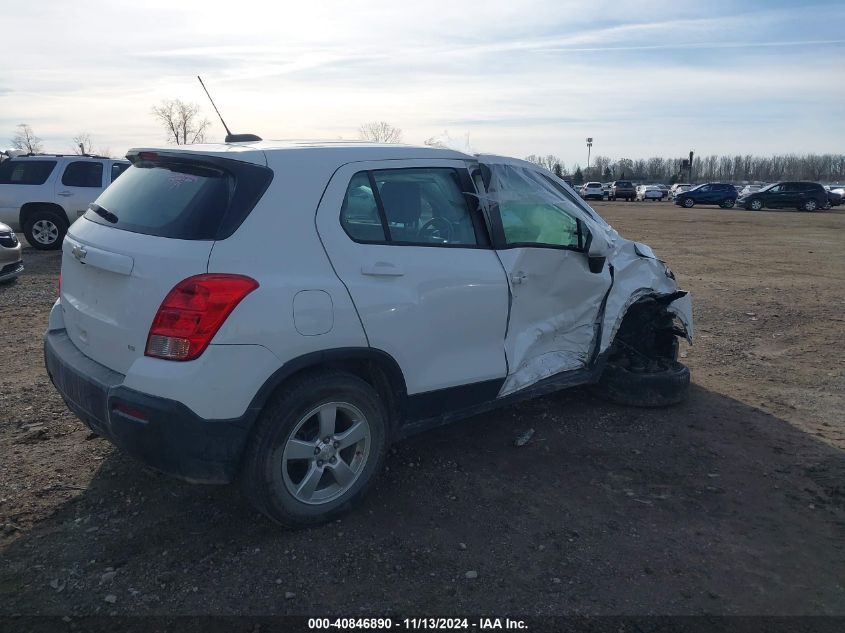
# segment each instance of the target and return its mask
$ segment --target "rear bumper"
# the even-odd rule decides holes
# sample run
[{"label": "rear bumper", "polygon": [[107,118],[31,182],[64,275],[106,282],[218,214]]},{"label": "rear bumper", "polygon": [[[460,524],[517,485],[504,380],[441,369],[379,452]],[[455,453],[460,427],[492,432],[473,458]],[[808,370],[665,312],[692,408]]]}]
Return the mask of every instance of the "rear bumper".
[{"label": "rear bumper", "polygon": [[200,417],[180,402],[143,393],[123,386],[124,376],[90,359],[77,349],[64,330],[50,330],[44,336],[45,363],[51,380],[69,408],[93,430],[127,453],[155,469],[188,481],[207,483],[226,483],[235,479],[250,425],[248,415],[238,419],[208,420]]}]

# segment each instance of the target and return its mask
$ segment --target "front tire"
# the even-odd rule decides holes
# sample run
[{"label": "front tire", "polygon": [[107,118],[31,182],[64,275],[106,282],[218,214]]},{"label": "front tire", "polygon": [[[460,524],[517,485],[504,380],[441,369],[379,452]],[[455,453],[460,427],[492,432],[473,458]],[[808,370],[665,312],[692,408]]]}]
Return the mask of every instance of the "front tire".
[{"label": "front tire", "polygon": [[287,386],[266,405],[256,424],[246,451],[241,480],[244,493],[256,508],[272,520],[285,527],[301,527],[326,522],[351,509],[364,495],[382,468],[388,445],[388,416],[376,390],[360,378],[344,372],[306,374]]},{"label": "front tire", "polygon": [[686,366],[674,360],[661,372],[635,372],[610,362],[605,367],[599,381],[593,388],[593,392],[600,397],[614,403],[629,406],[651,408],[665,407],[677,404],[685,400],[688,396],[690,381],[690,371]]},{"label": "front tire", "polygon": [[694,206],[695,202],[692,198],[687,198],[683,200],[682,205],[685,208],[691,208]]},{"label": "front tire", "polygon": [[36,210],[29,215],[23,225],[23,233],[28,243],[37,250],[57,250],[61,248],[62,242],[68,228],[67,220],[54,211],[48,210]]},{"label": "front tire", "polygon": [[762,201],[758,199],[755,199],[748,203],[748,204],[747,208],[751,210],[758,211],[762,209],[763,205]]}]

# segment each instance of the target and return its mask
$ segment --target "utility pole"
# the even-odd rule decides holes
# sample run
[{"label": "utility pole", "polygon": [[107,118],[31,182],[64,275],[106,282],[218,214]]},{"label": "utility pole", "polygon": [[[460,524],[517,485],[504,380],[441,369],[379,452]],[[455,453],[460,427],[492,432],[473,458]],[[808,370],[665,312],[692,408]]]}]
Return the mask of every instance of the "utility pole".
[{"label": "utility pole", "polygon": [[588,152],[586,171],[587,172],[589,172],[590,162],[590,158],[591,148],[593,143],[593,139],[592,137],[588,137],[587,136],[586,141]]},{"label": "utility pole", "polygon": [[694,152],[691,150],[689,153],[689,180],[690,184],[693,184],[693,164]]}]

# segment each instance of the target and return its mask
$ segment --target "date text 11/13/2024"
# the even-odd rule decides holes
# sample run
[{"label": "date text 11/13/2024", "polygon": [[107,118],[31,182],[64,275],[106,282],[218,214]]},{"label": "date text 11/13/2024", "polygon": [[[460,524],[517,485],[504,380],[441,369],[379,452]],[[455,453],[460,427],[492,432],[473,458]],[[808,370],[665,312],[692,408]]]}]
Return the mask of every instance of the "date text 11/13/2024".
[{"label": "date text 11/13/2024", "polygon": [[480,618],[476,621],[465,618],[407,618],[394,620],[390,618],[308,618],[308,630],[332,629],[347,630],[367,629],[374,630],[404,629],[411,630],[523,630],[528,627],[523,620],[507,618]]}]

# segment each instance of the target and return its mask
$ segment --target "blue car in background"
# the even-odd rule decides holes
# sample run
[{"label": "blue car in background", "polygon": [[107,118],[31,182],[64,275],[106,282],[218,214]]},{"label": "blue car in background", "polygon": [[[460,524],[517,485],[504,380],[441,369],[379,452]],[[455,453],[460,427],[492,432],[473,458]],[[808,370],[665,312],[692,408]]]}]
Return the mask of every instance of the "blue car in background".
[{"label": "blue car in background", "polygon": [[734,185],[727,183],[706,183],[695,187],[689,190],[675,195],[674,204],[687,208],[691,208],[697,204],[717,205],[727,209],[733,207],[738,196]]}]

